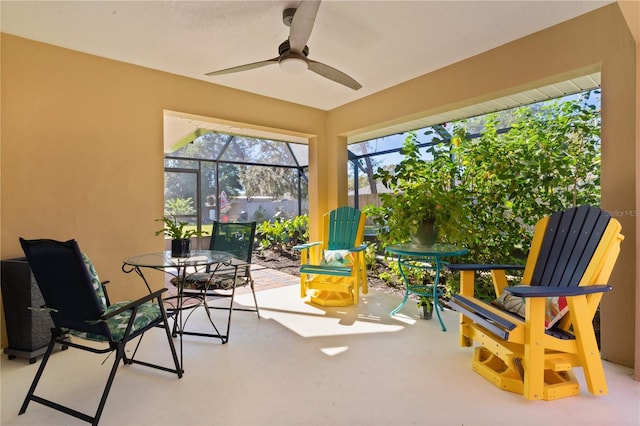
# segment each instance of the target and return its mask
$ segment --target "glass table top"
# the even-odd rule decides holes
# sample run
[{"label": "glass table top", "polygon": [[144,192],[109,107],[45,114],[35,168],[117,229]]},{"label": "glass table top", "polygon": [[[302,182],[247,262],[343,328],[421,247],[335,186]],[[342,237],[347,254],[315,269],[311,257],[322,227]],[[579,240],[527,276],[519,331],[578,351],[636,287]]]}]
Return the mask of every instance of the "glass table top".
[{"label": "glass table top", "polygon": [[466,254],[469,251],[465,248],[449,244],[442,244],[438,243],[431,246],[425,246],[413,243],[404,243],[402,244],[396,244],[388,246],[385,249],[387,252],[400,255],[419,256],[458,256]]},{"label": "glass table top", "polygon": [[171,257],[171,252],[169,251],[142,254],[132,256],[124,260],[122,263],[136,267],[148,267],[155,268],[210,265],[228,261],[233,257],[230,253],[222,251],[204,250],[191,250],[189,257]]}]

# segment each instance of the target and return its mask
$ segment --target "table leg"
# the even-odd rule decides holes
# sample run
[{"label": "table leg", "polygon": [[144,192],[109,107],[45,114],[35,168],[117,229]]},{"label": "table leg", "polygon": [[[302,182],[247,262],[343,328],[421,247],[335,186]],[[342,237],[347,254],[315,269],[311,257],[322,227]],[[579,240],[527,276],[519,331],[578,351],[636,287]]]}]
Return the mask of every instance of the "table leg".
[{"label": "table leg", "polygon": [[183,359],[183,316],[183,299],[184,295],[183,293],[186,276],[186,265],[182,269],[182,274],[180,274],[180,268],[178,268],[177,275],[182,278],[178,278],[177,289],[177,312],[176,317],[174,321],[174,333],[178,333],[180,352],[180,367],[184,372]]},{"label": "table leg", "polygon": [[[182,326],[182,289],[178,283],[177,307],[178,311],[173,318],[174,322],[172,329],[172,336],[175,337],[179,334],[179,362],[180,368],[184,373],[183,362],[182,330],[178,333],[177,325],[179,321]],[[142,279],[150,293],[152,292],[151,288],[141,268],[142,267],[135,266],[128,270],[123,263],[122,270],[123,272],[128,273],[135,271],[138,276]],[[179,266],[176,275],[180,278],[180,268]],[[187,269],[183,267],[183,273],[182,277],[184,280],[184,273]]]},{"label": "table leg", "polygon": [[403,308],[407,301],[409,294],[409,282],[402,267],[403,263],[401,254],[398,257],[398,264],[399,270],[403,280],[405,287],[405,293],[402,302],[389,314],[392,316],[396,314]]},{"label": "table leg", "polygon": [[440,256],[435,257],[436,262],[436,266],[435,275],[433,286],[433,296],[434,309],[436,313],[441,326],[443,333],[447,331],[442,319],[440,313],[443,309],[443,308],[440,304],[438,296],[438,287],[441,269],[442,266]]},{"label": "table leg", "polygon": [[[207,299],[208,295],[206,290],[207,286],[199,291],[198,295],[192,294],[187,294],[185,298],[184,285],[186,283],[187,271],[187,266],[181,266],[182,272],[178,271],[177,275],[180,277],[178,286],[177,307],[177,318],[174,324],[174,334],[180,334],[181,355],[182,353],[182,339],[184,334],[188,335],[219,338],[223,344],[228,342],[231,317],[231,308],[229,312],[226,335],[220,332],[215,324],[211,315],[210,309],[217,309],[208,305]],[[203,308],[208,319],[216,334],[203,332],[191,331],[186,330],[186,324],[195,309]],[[185,299],[190,299],[193,298],[200,300],[197,305],[185,307],[184,304]],[[193,310],[183,319],[183,311],[189,309]],[[233,293],[231,298],[232,302],[235,294],[235,278],[234,283]],[[213,278],[214,270],[210,280]],[[216,266],[217,269],[220,265]]]},{"label": "table leg", "polygon": [[[438,294],[438,287],[441,269],[442,269],[442,262],[439,256],[433,256],[435,259],[435,274],[431,297],[432,297],[435,311],[443,331],[446,331],[446,328],[439,312],[444,310],[439,301]],[[405,287],[405,292],[402,302],[389,314],[392,316],[398,313],[403,308],[407,301],[410,291],[409,279],[406,275],[403,267],[404,263],[400,254],[398,257],[398,265]]]}]

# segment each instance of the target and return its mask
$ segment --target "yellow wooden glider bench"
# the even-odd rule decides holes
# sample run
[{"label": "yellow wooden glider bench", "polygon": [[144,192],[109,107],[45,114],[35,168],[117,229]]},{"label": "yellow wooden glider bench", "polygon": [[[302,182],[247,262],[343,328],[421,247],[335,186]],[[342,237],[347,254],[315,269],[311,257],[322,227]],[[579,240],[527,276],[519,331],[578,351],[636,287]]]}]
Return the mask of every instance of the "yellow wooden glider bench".
[{"label": "yellow wooden glider bench", "polygon": [[[596,207],[580,206],[541,219],[537,224],[520,285],[508,287],[505,271],[523,267],[512,265],[448,265],[451,270],[460,271],[461,291],[449,302],[453,309],[461,313],[460,334],[460,346],[472,347],[476,341],[472,365],[473,370],[501,389],[523,394],[527,399],[551,400],[579,394],[579,385],[573,372],[573,367],[583,367],[589,393],[602,396],[608,391],[592,321],[603,294],[611,290],[608,281],[619,253],[622,239],[620,223],[605,212]],[[474,297],[474,277],[477,270],[490,271],[498,299],[488,303]]]}]

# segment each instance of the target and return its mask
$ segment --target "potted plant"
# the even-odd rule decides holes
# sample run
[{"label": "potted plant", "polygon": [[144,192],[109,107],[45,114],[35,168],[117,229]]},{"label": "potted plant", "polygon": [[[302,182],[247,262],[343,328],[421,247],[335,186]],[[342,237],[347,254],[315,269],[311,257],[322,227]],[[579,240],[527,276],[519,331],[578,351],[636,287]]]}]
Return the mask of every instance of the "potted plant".
[{"label": "potted plant", "polygon": [[421,317],[424,319],[431,319],[432,317],[434,305],[430,298],[422,295],[417,303],[417,305],[420,311]]},{"label": "potted plant", "polygon": [[164,223],[163,228],[155,232],[156,237],[161,234],[171,238],[171,257],[188,257],[190,250],[191,237],[206,235],[207,231],[198,231],[192,228],[185,228],[190,224],[187,222],[179,221],[175,215],[169,215],[155,220]]},{"label": "potted plant", "polygon": [[[392,170],[379,168],[374,175],[390,192],[380,194],[381,205],[377,207],[367,208],[366,213],[372,220],[384,230],[382,237],[384,243],[395,243],[411,241],[423,245],[434,245],[438,231],[444,230],[446,235],[450,234],[451,224],[454,220],[456,213],[456,189],[453,184],[452,177],[455,172],[449,165],[451,160],[441,161],[447,153],[442,150],[432,149],[433,160],[424,160],[419,150],[420,146],[415,132],[411,132],[406,139],[401,152],[405,157]],[[418,231],[423,231],[428,234],[423,238]]]}]

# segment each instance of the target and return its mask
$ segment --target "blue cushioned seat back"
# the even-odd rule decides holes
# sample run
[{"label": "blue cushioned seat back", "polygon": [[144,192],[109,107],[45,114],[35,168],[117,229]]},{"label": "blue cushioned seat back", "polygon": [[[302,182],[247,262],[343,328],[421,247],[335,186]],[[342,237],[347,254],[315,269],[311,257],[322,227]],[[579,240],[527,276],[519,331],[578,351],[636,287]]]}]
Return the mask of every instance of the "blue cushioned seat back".
[{"label": "blue cushioned seat back", "polygon": [[585,206],[578,206],[550,216],[532,277],[531,285],[563,287],[577,287],[591,260],[610,219],[610,215],[597,207]]},{"label": "blue cushioned seat back", "polygon": [[75,239],[63,242],[48,239],[28,240],[20,238],[20,242],[54,323],[57,328],[70,329],[104,336],[110,339],[111,335],[106,322],[98,322],[104,311],[104,306],[93,287],[90,275],[84,262],[82,254]]}]

